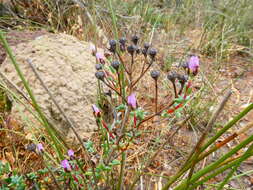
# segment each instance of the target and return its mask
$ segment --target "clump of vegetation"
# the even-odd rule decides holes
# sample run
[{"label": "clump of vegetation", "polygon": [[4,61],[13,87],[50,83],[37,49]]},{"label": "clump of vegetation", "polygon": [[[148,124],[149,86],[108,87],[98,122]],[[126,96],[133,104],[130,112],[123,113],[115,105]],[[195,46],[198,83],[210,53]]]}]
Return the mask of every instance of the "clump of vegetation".
[{"label": "clump of vegetation", "polygon": [[[120,2],[112,0],[104,1],[40,1],[36,0],[29,2],[23,0],[11,2],[0,6],[0,20],[1,26],[0,39],[29,95],[32,112],[38,115],[37,119],[44,127],[43,134],[38,137],[34,133],[32,139],[26,140],[27,145],[26,149],[41,162],[41,168],[35,171],[23,172],[17,167],[12,169],[10,163],[0,161],[0,189],[103,189],[147,189],[151,186],[158,186],[161,190],[172,189],[178,190],[205,189],[225,189],[230,180],[239,178],[247,174],[247,172],[237,175],[238,168],[249,158],[253,155],[253,135],[238,140],[237,144],[225,151],[223,148],[252,127],[252,122],[230,133],[230,129],[234,126],[253,109],[253,103],[247,104],[243,110],[220,128],[215,128],[218,119],[232,93],[229,89],[217,106],[208,99],[203,99],[202,92],[206,90],[206,83],[199,89],[193,87],[201,78],[208,77],[206,72],[202,72],[199,54],[210,56],[218,62],[237,53],[244,53],[251,56],[253,30],[251,21],[253,6],[251,0],[194,1],[190,0],[182,1],[124,1]],[[97,102],[91,105],[98,129],[92,138],[84,141],[75,130],[70,119],[58,108],[76,137],[80,146],[70,146],[62,139],[43,113],[34,96],[5,38],[5,31],[9,28],[15,29],[19,28],[44,28],[54,32],[65,32],[95,43],[90,47],[96,61],[96,72],[93,76],[97,78],[98,87]],[[166,73],[162,70],[160,50],[163,42],[154,43],[154,32],[166,33],[175,40],[179,38],[187,37],[190,30],[199,31],[199,38],[193,43],[184,48],[184,53],[180,53],[179,60],[170,55],[163,55],[167,58],[171,56],[170,63],[165,66]],[[12,134],[16,131],[11,128],[9,113],[11,109],[10,97],[20,102],[17,95],[1,83],[1,111],[0,134]],[[188,151],[183,152],[173,145],[180,130],[190,121],[193,131],[198,118],[202,123],[202,128],[197,128],[202,133],[196,133],[196,144]],[[173,174],[167,174],[168,169],[164,167],[167,163],[176,162],[180,156],[183,160],[173,170]],[[166,155],[170,154],[174,150],[175,155],[164,156],[161,165],[157,164],[158,157],[165,151]],[[222,155],[215,160],[210,160],[210,155],[223,150]],[[102,36],[108,36],[112,39],[106,45]],[[107,45],[102,54],[96,50]],[[166,131],[160,128],[166,123]],[[153,168],[159,168],[157,172],[152,171]],[[17,131],[14,135],[23,136]],[[142,85],[150,90],[143,90]],[[158,180],[152,182],[152,177]],[[128,33],[135,33],[131,37]],[[199,52],[193,54],[188,52]]]},{"label": "clump of vegetation", "polygon": [[[30,145],[28,150],[36,152],[42,159],[49,175],[55,188],[60,189],[64,189],[68,188],[75,189],[81,188],[90,189],[110,188],[111,189],[122,189],[126,186],[135,189],[138,182],[145,173],[145,171],[155,159],[160,152],[170,143],[175,135],[187,118],[183,117],[175,132],[168,136],[163,143],[155,145],[154,151],[146,151],[145,157],[139,157],[140,168],[136,170],[131,170],[131,163],[127,163],[128,158],[133,154],[132,145],[138,145],[141,139],[145,140],[146,130],[145,123],[156,117],[170,119],[172,114],[185,112],[183,111],[194,92],[191,90],[191,86],[194,81],[195,76],[198,74],[200,62],[198,56],[190,54],[185,63],[180,65],[182,72],[171,71],[167,76],[168,81],[172,86],[174,94],[169,102],[161,106],[158,97],[160,91],[159,86],[161,76],[159,70],[151,70],[150,77],[154,82],[150,88],[154,89],[154,101],[150,103],[150,110],[145,110],[137,100],[142,96],[138,90],[138,84],[141,80],[150,70],[155,63],[158,55],[158,51],[147,42],[141,48],[139,36],[134,35],[129,42],[124,38],[109,41],[108,53],[104,54],[97,52],[95,46],[91,46],[91,50],[97,61],[96,67],[97,71],[94,77],[98,78],[98,102],[92,106],[99,130],[95,141],[89,141],[84,144],[73,128],[72,129],[77,137],[83,150],[82,156],[76,156],[73,150],[65,147],[51,126],[47,123],[47,119],[41,111],[28,85],[25,80],[5,39],[3,33],[1,33],[1,40],[5,47],[28,91],[32,100],[49,136],[48,141],[55,148],[57,159],[48,156],[42,142]],[[198,142],[186,159],[178,172],[163,182],[163,189],[167,189],[173,186],[174,189],[193,189],[205,183],[216,176],[225,171],[232,168],[225,178],[218,184],[218,188],[222,189],[226,183],[230,180],[233,174],[243,161],[252,156],[252,145],[253,137],[250,136],[241,142],[217,160],[212,162],[196,172],[195,167],[212,153],[218,150],[251,126],[246,126],[241,130],[233,134],[220,142],[216,143],[217,139],[227,131],[239,120],[253,108],[253,104],[251,104],[232,120],[227,123],[221,130],[215,131],[215,135],[208,139],[207,138],[217,118],[231,94],[230,90],[211,117],[207,125]],[[4,172],[9,174],[4,179],[3,188],[7,188],[14,186],[21,189],[26,187],[25,179],[22,175],[18,176],[5,169]],[[113,109],[113,114],[108,116],[103,110],[104,101],[109,100],[110,107]],[[248,149],[235,157],[231,157],[247,145]],[[2,164],[2,168],[10,167]],[[187,175],[183,180],[179,177]],[[127,180],[128,175],[133,177]],[[36,183],[37,187],[42,184]],[[104,90],[106,86],[108,91]]]}]

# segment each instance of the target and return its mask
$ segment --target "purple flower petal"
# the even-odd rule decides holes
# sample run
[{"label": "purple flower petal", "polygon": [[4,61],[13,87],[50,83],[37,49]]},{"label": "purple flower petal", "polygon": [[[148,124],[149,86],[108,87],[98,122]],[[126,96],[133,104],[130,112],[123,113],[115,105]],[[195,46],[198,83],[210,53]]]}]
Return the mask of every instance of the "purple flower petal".
[{"label": "purple flower petal", "polygon": [[193,55],[189,58],[188,63],[188,67],[193,73],[197,72],[197,71],[199,67],[199,60],[198,56]]},{"label": "purple flower petal", "polygon": [[127,100],[129,105],[133,107],[131,108],[136,108],[137,106],[137,102],[135,96],[135,95],[133,92],[129,97],[128,95],[128,100]]},{"label": "purple flower petal", "polygon": [[90,44],[89,50],[90,49],[93,55],[95,55],[96,49],[95,45],[94,44]]},{"label": "purple flower petal", "polygon": [[69,171],[71,170],[71,167],[67,159],[65,159],[61,161],[61,166],[65,169]]},{"label": "purple flower petal", "polygon": [[96,116],[97,116],[101,113],[100,112],[99,108],[95,105],[93,103],[92,108]]},{"label": "purple flower petal", "polygon": [[38,153],[39,152],[43,152],[44,150],[43,145],[41,143],[37,144]]},{"label": "purple flower petal", "polygon": [[68,152],[68,156],[70,157],[74,157],[74,151],[71,149],[69,149]]},{"label": "purple flower petal", "polygon": [[102,64],[106,63],[105,62],[105,58],[103,53],[99,52],[97,52],[96,55],[95,55],[97,60]]}]

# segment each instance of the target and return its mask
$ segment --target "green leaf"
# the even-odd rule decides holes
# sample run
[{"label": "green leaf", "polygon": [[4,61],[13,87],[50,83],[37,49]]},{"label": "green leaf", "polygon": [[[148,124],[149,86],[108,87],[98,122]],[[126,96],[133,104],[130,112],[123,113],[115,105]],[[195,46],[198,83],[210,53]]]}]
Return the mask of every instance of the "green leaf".
[{"label": "green leaf", "polygon": [[120,161],[115,159],[115,160],[112,161],[109,165],[113,166],[118,165],[120,165],[121,162]]},{"label": "green leaf", "polygon": [[116,108],[117,111],[121,111],[126,109],[126,105],[124,104],[122,104],[117,107]]}]

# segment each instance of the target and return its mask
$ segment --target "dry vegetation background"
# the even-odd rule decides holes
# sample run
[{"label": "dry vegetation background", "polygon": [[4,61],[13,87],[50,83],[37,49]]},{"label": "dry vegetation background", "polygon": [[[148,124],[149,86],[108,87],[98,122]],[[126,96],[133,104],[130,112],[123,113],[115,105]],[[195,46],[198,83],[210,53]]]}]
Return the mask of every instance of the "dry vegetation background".
[{"label": "dry vegetation background", "polygon": [[[224,124],[253,101],[253,0],[247,0],[166,0],[112,0],[108,1],[100,0],[29,0],[2,0],[0,4],[0,29],[6,32],[7,40],[11,45],[23,43],[43,34],[61,32],[75,36],[79,39],[92,42],[101,48],[107,47],[108,39],[112,39],[119,35],[129,37],[134,34],[141,36],[141,42],[149,41],[159,52],[156,67],[164,75],[175,68],[185,55],[192,53],[197,54],[201,61],[200,71],[192,90],[198,94],[189,104],[180,117],[176,115],[169,121],[165,119],[158,122],[155,118],[141,127],[147,132],[142,134],[136,143],[129,147],[131,156],[127,157],[128,170],[136,170],[140,165],[140,159],[145,157],[146,152],[154,150],[164,141],[164,136],[172,134],[176,130],[172,128],[176,123],[187,119],[180,131],[173,137],[173,142],[162,150],[145,172],[146,176],[141,179],[145,185],[145,189],[160,189],[163,179],[176,173],[183,160],[197,141],[209,120],[213,110],[224,94],[226,89],[233,89],[233,95],[215,124],[214,131],[221,129]],[[12,130],[0,130],[0,160],[10,163],[12,170],[16,170],[22,174],[33,172],[44,168],[43,161],[37,154],[29,152],[25,148],[30,141],[29,134],[23,134],[22,121],[12,120],[10,124],[5,122],[8,115],[8,99],[5,95],[5,91],[1,91],[0,101],[1,129],[8,125],[12,126]],[[146,79],[139,92],[146,95],[141,97],[140,103],[147,110],[152,109],[152,91],[149,87],[153,80]],[[242,178],[234,180],[225,189],[252,189],[253,177],[250,172]],[[219,151],[203,162],[199,169],[207,163],[217,159],[232,147],[242,141],[251,134],[252,130],[243,134]],[[223,139],[232,134],[246,124],[253,121],[253,113],[251,112],[223,137]],[[239,168],[237,174],[252,170],[252,157]],[[46,188],[53,188],[52,180],[43,173],[39,178]],[[5,59],[6,54],[2,46],[0,46],[0,63]],[[134,174],[129,172],[125,183],[129,184]],[[160,84],[161,89],[169,89],[161,79]],[[166,98],[167,92],[159,94],[161,101]],[[98,134],[94,134],[92,141],[96,144]],[[221,181],[223,176],[218,176],[214,181]],[[201,189],[215,189],[212,185]],[[81,152],[79,148],[77,154]],[[52,152],[49,147],[48,151]]]}]

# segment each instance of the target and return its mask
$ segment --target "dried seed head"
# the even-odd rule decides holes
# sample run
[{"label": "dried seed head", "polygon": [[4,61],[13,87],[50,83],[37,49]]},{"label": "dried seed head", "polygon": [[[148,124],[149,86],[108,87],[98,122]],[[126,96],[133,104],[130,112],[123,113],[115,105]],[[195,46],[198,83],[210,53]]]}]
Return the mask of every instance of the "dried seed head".
[{"label": "dried seed head", "polygon": [[146,58],[147,54],[147,49],[143,48],[145,49],[142,49],[142,53]]},{"label": "dried seed head", "polygon": [[137,45],[140,38],[138,37],[140,36],[135,35],[131,37],[133,38],[131,39],[134,44]]},{"label": "dried seed head", "polygon": [[118,71],[120,64],[120,62],[118,61],[113,61],[111,64],[112,67],[117,71]]},{"label": "dried seed head", "polygon": [[140,54],[141,50],[139,47],[136,47],[136,53],[139,54]]},{"label": "dried seed head", "polygon": [[167,75],[168,80],[170,80],[173,84],[178,76],[178,74],[174,72],[172,72]]},{"label": "dried seed head", "polygon": [[121,37],[123,38],[119,39],[120,46],[120,50],[123,51],[127,50],[126,49],[126,38],[125,37]]},{"label": "dried seed head", "polygon": [[185,69],[189,68],[188,67],[188,66],[187,62],[183,62],[185,63],[181,63],[180,66]]},{"label": "dried seed head", "polygon": [[109,44],[111,47],[114,46],[112,47],[116,46],[117,43],[116,40],[111,40],[110,39]]},{"label": "dried seed head", "polygon": [[97,71],[95,74],[96,78],[103,81],[105,76],[105,73],[102,71]]},{"label": "dried seed head", "polygon": [[150,44],[146,42],[145,44],[144,42],[144,49],[147,49],[145,50],[149,49],[150,45]]},{"label": "dried seed head", "polygon": [[154,59],[157,53],[157,50],[153,48],[149,49],[148,53],[151,59]]},{"label": "dried seed head", "polygon": [[36,145],[33,143],[29,144],[26,146],[26,149],[32,152],[35,152],[36,150]]},{"label": "dried seed head", "polygon": [[160,75],[160,72],[156,70],[154,70],[150,72],[151,77],[155,80],[157,80]]},{"label": "dried seed head", "polygon": [[132,45],[131,45],[127,47],[127,50],[129,54],[133,55],[136,49],[136,46]]},{"label": "dried seed head", "polygon": [[177,78],[181,84],[182,85],[183,85],[187,82],[188,78],[188,75],[180,75],[178,74]]},{"label": "dried seed head", "polygon": [[106,93],[105,91],[105,95],[109,96],[110,98],[112,95],[112,91],[109,89]]},{"label": "dried seed head", "polygon": [[102,64],[96,64],[95,66],[96,70],[101,70],[102,68]]},{"label": "dried seed head", "polygon": [[119,43],[122,45],[125,45],[127,40],[125,39],[127,38],[123,37],[119,39]]},{"label": "dried seed head", "polygon": [[116,49],[116,44],[117,44],[116,40],[110,40],[109,43],[110,47],[109,50],[114,53],[115,53]]}]

